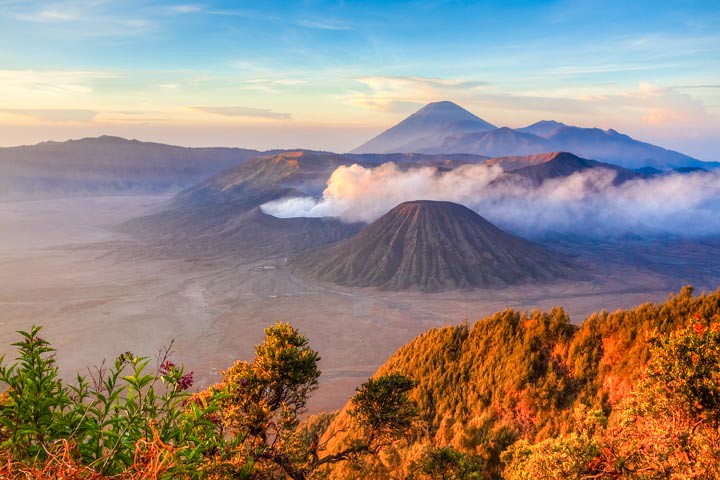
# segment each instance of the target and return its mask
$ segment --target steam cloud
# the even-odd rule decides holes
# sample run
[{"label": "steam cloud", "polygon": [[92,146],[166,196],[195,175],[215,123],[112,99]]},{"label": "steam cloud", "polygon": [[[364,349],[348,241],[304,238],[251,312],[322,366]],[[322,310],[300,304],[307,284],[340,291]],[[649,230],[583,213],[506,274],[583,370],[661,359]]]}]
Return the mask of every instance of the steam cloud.
[{"label": "steam cloud", "polygon": [[335,169],[320,200],[308,197],[279,200],[262,205],[263,212],[278,217],[337,217],[348,222],[371,222],[401,202],[413,200],[446,200],[466,205],[498,226],[528,237],[539,237],[549,234],[587,234],[595,236],[611,236],[629,233],[703,236],[720,233],[720,171],[685,174],[678,173],[633,180],[614,186],[615,172],[605,169],[590,169],[564,178],[548,180],[538,187],[528,186],[527,182],[509,181],[499,166],[468,165],[443,173],[431,166],[401,170],[392,162],[373,168],[367,168],[357,165]]}]

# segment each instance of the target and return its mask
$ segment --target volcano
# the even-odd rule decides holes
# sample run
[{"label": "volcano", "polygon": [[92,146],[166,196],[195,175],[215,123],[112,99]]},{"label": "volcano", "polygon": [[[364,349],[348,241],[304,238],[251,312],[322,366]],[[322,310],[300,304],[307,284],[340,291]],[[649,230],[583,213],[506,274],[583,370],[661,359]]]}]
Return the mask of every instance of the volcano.
[{"label": "volcano", "polygon": [[289,263],[314,278],[349,286],[374,287],[390,290],[416,289],[426,291],[479,288],[492,288],[538,280],[545,281],[567,276],[571,271],[570,263],[566,259],[531,242],[509,234],[496,227],[468,208],[455,203],[423,200],[402,203],[364,229],[356,236],[335,245],[314,250],[292,258]]},{"label": "volcano", "polygon": [[[454,103],[447,101],[429,103],[424,107],[393,127],[355,149],[350,153],[396,153],[407,152],[423,153],[442,143],[446,138],[467,133],[494,130],[496,127]],[[438,153],[450,153],[445,151]]]},{"label": "volcano", "polygon": [[581,157],[615,165],[628,169],[636,169],[649,166],[659,170],[670,170],[682,168],[701,168],[706,170],[720,168],[720,163],[702,161],[677,152],[631,138],[612,129],[586,128],[572,126],[552,120],[544,120],[523,128],[515,129],[493,125],[452,102],[442,101],[428,104],[404,120],[353,150],[354,154],[383,153],[459,154],[497,157],[541,154],[557,151],[571,152]]}]

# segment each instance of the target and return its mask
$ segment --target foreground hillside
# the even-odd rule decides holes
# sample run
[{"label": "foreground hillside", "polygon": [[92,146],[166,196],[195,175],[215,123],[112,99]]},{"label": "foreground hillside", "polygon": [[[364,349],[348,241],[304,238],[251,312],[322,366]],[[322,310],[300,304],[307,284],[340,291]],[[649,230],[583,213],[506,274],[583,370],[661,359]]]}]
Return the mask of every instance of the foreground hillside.
[{"label": "foreground hillside", "polygon": [[[610,418],[610,425],[618,425],[627,413],[625,403],[647,375],[645,368],[650,360],[653,341],[690,324],[699,329],[716,328],[720,320],[720,291],[694,298],[690,287],[686,287],[677,295],[660,304],[645,304],[628,311],[602,312],[591,315],[579,326],[574,325],[560,306],[548,312],[524,313],[508,309],[473,324],[430,330],[397,351],[377,372],[377,377],[399,371],[416,381],[410,396],[417,402],[419,416],[426,422],[425,431],[409,443],[398,442],[382,457],[363,462],[359,470],[341,469],[335,472],[336,478],[402,478],[409,475],[427,452],[446,447],[475,459],[482,478],[502,478],[504,469],[503,453],[522,440],[525,446],[578,434],[578,426],[586,420],[577,416],[590,412],[600,418]],[[333,439],[339,446],[354,434],[346,409],[330,425],[328,433],[350,428],[344,440]],[[720,364],[716,363],[705,373],[713,400],[720,397],[720,384],[715,383],[720,371]],[[637,476],[621,471],[614,478],[666,478],[664,474]],[[553,478],[563,478],[564,465],[558,465]],[[541,478],[537,474],[511,478]],[[717,356],[718,350],[699,353]],[[720,450],[715,450],[715,459],[720,461]],[[716,441],[720,441],[720,433],[715,431]],[[686,360],[678,357],[678,364]]]},{"label": "foreground hillside", "polygon": [[265,330],[265,340],[256,346],[254,361],[238,361],[224,372],[221,383],[190,395],[194,374],[173,363],[166,352],[153,368],[149,359],[126,351],[110,364],[72,385],[59,380],[52,349],[37,327],[21,334],[16,362],[0,362],[0,381],[6,386],[0,398],[0,478],[134,479],[183,478],[311,479],[316,478],[508,478],[718,478],[720,461],[720,290],[694,298],[690,286],[663,303],[642,305],[627,311],[593,313],[581,326],[574,326],[561,308],[529,314],[507,310],[469,325],[430,330],[402,348],[360,388],[342,412],[314,417],[300,424],[302,411],[319,381],[318,356],[305,337],[288,324],[279,323]]}]

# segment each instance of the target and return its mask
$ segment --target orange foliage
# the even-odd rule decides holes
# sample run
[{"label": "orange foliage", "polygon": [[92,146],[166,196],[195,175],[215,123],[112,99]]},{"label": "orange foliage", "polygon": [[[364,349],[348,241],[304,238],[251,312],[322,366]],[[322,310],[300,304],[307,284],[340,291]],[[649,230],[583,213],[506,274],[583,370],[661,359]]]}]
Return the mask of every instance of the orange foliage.
[{"label": "orange foliage", "polygon": [[106,480],[110,479],[129,480],[159,480],[173,465],[176,448],[161,441],[156,430],[152,427],[153,439],[140,439],[136,445],[135,461],[133,466],[124,474],[120,477],[115,476],[109,477],[99,473],[91,467],[80,464],[74,457],[74,449],[68,440],[60,440],[49,453],[48,457],[41,463],[29,465],[13,460],[10,456],[5,457],[0,465],[0,479],[15,480]]},{"label": "orange foliage", "polygon": [[609,404],[613,407],[617,405],[623,400],[628,397],[632,389],[632,385],[624,379],[615,375],[609,374],[603,379],[602,386],[603,390],[607,395]]}]

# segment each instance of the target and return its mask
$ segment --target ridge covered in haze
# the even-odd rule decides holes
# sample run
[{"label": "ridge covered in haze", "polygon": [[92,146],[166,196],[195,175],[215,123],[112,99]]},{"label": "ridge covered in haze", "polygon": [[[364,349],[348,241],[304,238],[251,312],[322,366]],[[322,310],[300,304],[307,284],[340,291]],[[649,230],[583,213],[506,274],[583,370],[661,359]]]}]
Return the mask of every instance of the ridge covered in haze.
[{"label": "ridge covered in haze", "polygon": [[187,187],[226,169],[233,167],[260,153],[255,150],[239,148],[190,148],[127,139],[111,136],[102,136],[61,142],[48,141],[34,145],[0,148],[0,198],[30,198],[70,194],[102,194],[130,192],[154,192]]}]

